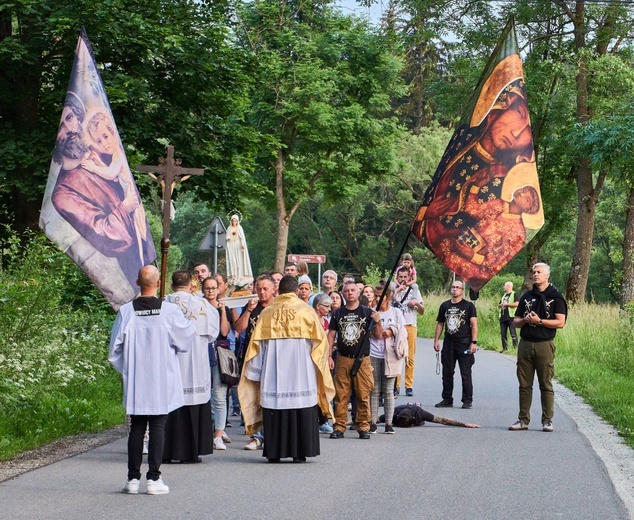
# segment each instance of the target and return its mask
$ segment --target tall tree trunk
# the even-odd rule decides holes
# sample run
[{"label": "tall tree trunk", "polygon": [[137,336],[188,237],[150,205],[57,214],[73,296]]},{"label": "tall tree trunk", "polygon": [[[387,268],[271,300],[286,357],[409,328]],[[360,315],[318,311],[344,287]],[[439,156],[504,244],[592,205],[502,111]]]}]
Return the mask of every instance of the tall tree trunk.
[{"label": "tall tree trunk", "polygon": [[625,308],[625,305],[634,301],[634,188],[630,188],[626,216],[626,221],[623,245],[623,277],[621,289],[621,296],[620,300],[621,308]]},{"label": "tall tree trunk", "polygon": [[277,217],[278,225],[277,243],[275,261],[275,270],[283,273],[288,243],[289,225],[291,215],[287,212],[284,194],[284,156],[282,150],[278,150],[275,164],[276,182]]},{"label": "tall tree trunk", "polygon": [[[578,161],[576,170],[577,178],[578,208],[576,239],[574,248],[573,259],[567,283],[567,298],[570,303],[584,301],[590,262],[596,204],[593,195],[593,186],[592,171],[589,160],[582,156]],[[585,3],[577,1],[573,18],[574,34],[574,45],[576,53],[580,56],[579,67],[576,79],[577,113],[577,121],[583,124],[587,123],[590,118],[588,99],[587,57],[582,52],[586,46],[585,37]]]},{"label": "tall tree trunk", "polygon": [[597,197],[593,188],[592,171],[588,159],[582,157],[577,166],[577,188],[578,196],[576,238],[571,269],[567,283],[567,298],[570,303],[584,302],[589,272],[593,239]]}]

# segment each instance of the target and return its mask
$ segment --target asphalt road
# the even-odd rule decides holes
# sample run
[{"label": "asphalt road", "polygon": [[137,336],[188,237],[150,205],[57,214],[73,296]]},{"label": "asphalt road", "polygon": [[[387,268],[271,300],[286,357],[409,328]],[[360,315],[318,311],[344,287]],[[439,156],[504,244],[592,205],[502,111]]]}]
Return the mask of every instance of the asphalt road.
[{"label": "asphalt road", "polygon": [[[556,407],[553,433],[541,432],[539,396],[536,391],[532,412],[534,419],[529,431],[511,432],[506,429],[517,416],[517,385],[514,359],[493,352],[479,351],[474,369],[474,407],[470,410],[432,408],[441,397],[441,378],[435,374],[436,360],[430,341],[419,339],[414,398],[399,397],[397,404],[414,400],[433,413],[482,425],[479,430],[432,425],[408,429],[396,429],[396,435],[375,434],[369,441],[359,440],[355,432],[347,432],[345,439],[333,440],[322,434],[321,456],[304,464],[267,464],[260,453],[242,450],[247,440],[236,421],[227,431],[233,441],[226,451],[204,457],[201,465],[163,465],[163,479],[171,487],[168,496],[124,495],[119,492],[126,478],[126,440],[122,439],[46,467],[40,468],[0,484],[0,519],[111,519],[132,517],[162,519],[381,519],[566,519],[625,519],[630,518],[610,479],[606,468],[574,421]],[[460,381],[456,375],[455,401],[459,403]]]}]

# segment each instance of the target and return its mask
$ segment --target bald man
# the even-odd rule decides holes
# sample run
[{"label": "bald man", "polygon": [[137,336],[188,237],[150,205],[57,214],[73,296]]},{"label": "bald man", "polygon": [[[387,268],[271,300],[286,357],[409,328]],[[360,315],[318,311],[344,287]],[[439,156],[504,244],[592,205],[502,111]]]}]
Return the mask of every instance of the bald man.
[{"label": "bald man", "polygon": [[160,283],[158,270],[149,264],[139,271],[137,283],[141,290],[141,296],[120,308],[112,330],[109,354],[109,360],[115,369],[123,375],[123,406],[132,419],[128,442],[128,479],[123,489],[124,493],[135,494],[139,492],[144,435],[149,423],[149,433],[147,487],[147,494],[165,494],[170,491],[161,478],[160,467],[163,453],[165,424],[168,413],[184,405],[183,385],[177,353],[186,351],[191,347],[195,333],[195,327],[183,314],[179,307],[171,303],[160,300],[156,295]]}]

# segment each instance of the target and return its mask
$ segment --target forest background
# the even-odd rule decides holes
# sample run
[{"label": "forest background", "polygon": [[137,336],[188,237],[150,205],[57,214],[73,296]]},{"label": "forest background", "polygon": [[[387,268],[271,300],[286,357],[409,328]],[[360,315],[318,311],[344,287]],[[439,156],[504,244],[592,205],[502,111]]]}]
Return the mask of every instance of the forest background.
[{"label": "forest background", "polygon": [[[483,305],[496,299],[504,278],[526,283],[530,265],[539,259],[552,265],[551,281],[584,313],[594,305],[600,315],[583,314],[591,323],[606,322],[608,335],[588,372],[631,382],[634,368],[630,301],[634,300],[634,227],[633,148],[634,118],[632,48],[634,6],[620,2],[401,0],[382,2],[382,17],[372,22],[339,9],[333,2],[309,0],[286,1],[80,0],[15,0],[0,4],[0,217],[3,224],[0,234],[0,414],[0,457],[79,429],[102,428],[121,420],[116,377],[104,362],[112,311],[79,270],[40,236],[36,223],[80,27],[87,29],[130,165],[155,163],[171,143],[185,166],[205,168],[206,174],[176,188],[176,217],[172,224],[170,270],[212,257],[196,249],[214,216],[241,211],[254,271],[281,267],[287,253],[325,254],[327,269],[364,274],[390,270],[430,179],[504,24],[514,15],[524,68],[547,224],[534,239],[482,292]],[[415,259],[422,294],[442,294],[452,274],[414,239],[408,249]],[[160,239],[158,184],[142,174],[135,174],[156,241]],[[632,434],[633,409],[611,394],[616,411],[603,413],[627,436]],[[570,375],[570,385],[588,398],[595,386],[583,372]],[[591,333],[563,341],[592,353],[596,340]],[[496,322],[492,312],[489,347],[495,347]],[[99,396],[104,409],[93,406]]]}]

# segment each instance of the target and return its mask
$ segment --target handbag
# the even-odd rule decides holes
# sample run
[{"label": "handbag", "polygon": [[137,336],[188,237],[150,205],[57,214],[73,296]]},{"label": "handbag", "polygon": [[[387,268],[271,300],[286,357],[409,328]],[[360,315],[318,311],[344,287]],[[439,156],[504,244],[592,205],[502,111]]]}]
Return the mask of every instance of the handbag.
[{"label": "handbag", "polygon": [[234,386],[238,384],[240,379],[240,374],[237,359],[233,350],[221,347],[216,349],[221,383],[230,386]]}]

